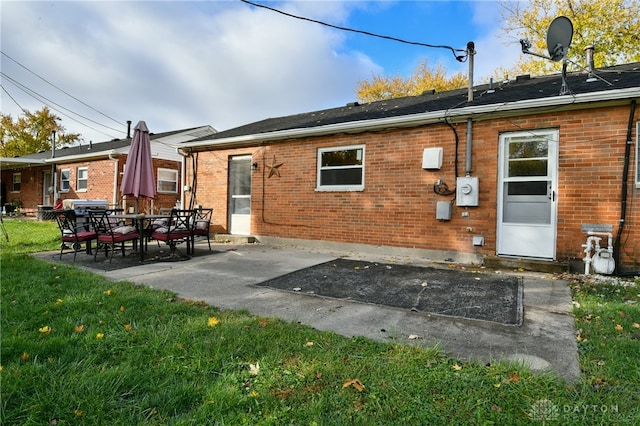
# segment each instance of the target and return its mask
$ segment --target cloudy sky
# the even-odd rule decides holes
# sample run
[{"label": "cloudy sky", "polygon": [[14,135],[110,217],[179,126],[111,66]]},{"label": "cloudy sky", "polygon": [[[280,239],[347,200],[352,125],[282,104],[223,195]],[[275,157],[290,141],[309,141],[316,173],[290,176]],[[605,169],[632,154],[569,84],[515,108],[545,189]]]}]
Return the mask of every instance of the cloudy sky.
[{"label": "cloudy sky", "polygon": [[[407,76],[425,59],[431,67],[441,63],[451,72],[467,72],[469,64],[457,62],[450,50],[405,44],[337,29],[289,17],[236,0],[218,1],[1,1],[0,8],[1,29],[2,113],[18,117],[23,109],[34,111],[47,105],[60,117],[67,131],[81,133],[85,142],[99,142],[126,136],[126,121],[145,120],[152,133],[207,125],[224,130],[263,119],[340,106],[356,100],[356,83],[378,74]],[[488,77],[499,66],[510,67],[521,54],[517,36],[505,37],[501,31],[501,6],[495,1],[274,1],[250,0],[288,13],[336,25],[421,43],[465,49],[468,41],[475,41],[475,80]]]}]

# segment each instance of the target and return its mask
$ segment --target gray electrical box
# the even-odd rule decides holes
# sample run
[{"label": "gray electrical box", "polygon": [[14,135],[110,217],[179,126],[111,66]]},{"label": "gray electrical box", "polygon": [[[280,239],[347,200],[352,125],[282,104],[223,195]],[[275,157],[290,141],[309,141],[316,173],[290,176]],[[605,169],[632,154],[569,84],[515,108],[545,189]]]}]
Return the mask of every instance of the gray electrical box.
[{"label": "gray electrical box", "polygon": [[439,220],[447,221],[451,220],[452,210],[452,206],[450,202],[446,201],[438,201],[437,204],[436,215],[436,219]]},{"label": "gray electrical box", "polygon": [[456,206],[464,206],[473,207],[478,206],[479,192],[479,179],[475,177],[466,176],[457,178],[456,187]]}]

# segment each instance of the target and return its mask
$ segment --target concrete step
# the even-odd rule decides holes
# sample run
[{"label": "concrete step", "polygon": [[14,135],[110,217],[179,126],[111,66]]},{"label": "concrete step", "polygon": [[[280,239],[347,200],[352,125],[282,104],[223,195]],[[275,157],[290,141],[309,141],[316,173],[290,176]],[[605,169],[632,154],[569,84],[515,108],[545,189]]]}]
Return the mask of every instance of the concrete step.
[{"label": "concrete step", "polygon": [[487,268],[498,269],[521,269],[526,271],[530,271],[546,273],[565,273],[570,271],[570,264],[567,262],[551,261],[531,259],[515,258],[492,256],[488,256],[484,258],[483,263]]},{"label": "concrete step", "polygon": [[216,234],[213,240],[217,242],[227,243],[240,244],[251,243],[255,243],[256,241],[255,237],[251,236],[246,236],[226,234]]}]

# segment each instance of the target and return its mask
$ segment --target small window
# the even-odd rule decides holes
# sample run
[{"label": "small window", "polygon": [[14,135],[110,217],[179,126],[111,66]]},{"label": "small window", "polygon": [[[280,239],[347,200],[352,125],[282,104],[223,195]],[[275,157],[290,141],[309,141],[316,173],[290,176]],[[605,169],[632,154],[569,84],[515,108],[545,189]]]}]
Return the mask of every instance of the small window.
[{"label": "small window", "polygon": [[12,187],[12,192],[20,192],[21,190],[21,173],[15,173],[13,174]]},{"label": "small window", "polygon": [[60,176],[60,191],[63,192],[68,192],[70,189],[70,169],[61,169]]},{"label": "small window", "polygon": [[88,168],[86,167],[81,167],[77,169],[77,185],[76,190],[79,191],[86,191],[88,187]]},{"label": "small window", "polygon": [[364,145],[359,145],[355,146],[351,146],[327,148],[319,148],[318,155],[317,190],[322,191],[360,191],[364,189],[364,161],[365,149]]},{"label": "small window", "polygon": [[178,193],[178,172],[177,170],[158,168],[157,191],[160,193]]}]

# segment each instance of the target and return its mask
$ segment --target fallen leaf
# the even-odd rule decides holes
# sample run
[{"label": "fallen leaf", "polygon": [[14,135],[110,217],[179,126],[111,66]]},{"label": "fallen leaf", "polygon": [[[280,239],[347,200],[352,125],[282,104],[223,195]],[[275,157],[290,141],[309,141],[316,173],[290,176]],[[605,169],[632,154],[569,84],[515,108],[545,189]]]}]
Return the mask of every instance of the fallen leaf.
[{"label": "fallen leaf", "polygon": [[124,312],[125,310],[125,308],[122,304],[119,309],[120,309],[121,312]]},{"label": "fallen leaf", "polygon": [[20,358],[22,359],[20,360],[26,361],[28,360],[30,356],[29,355],[27,352],[23,352],[23,353]]},{"label": "fallen leaf", "polygon": [[267,319],[261,319],[258,324],[260,328],[261,327],[265,327],[267,325],[268,321]]},{"label": "fallen leaf", "polygon": [[132,328],[131,324],[126,324],[125,323],[124,328],[126,331],[130,331]]},{"label": "fallen leaf", "polygon": [[105,291],[104,294],[108,296],[111,295],[112,291],[113,290],[109,289]]},{"label": "fallen leaf", "polygon": [[315,344],[311,341],[307,342],[305,345],[306,347],[310,347],[314,345]]},{"label": "fallen leaf", "polygon": [[259,363],[255,363],[257,364],[249,364],[249,368],[250,374],[255,376],[256,375],[259,373],[260,368]]},{"label": "fallen leaf", "polygon": [[638,323],[634,323],[633,322],[632,327],[639,329],[640,329],[640,324]]},{"label": "fallen leaf", "polygon": [[349,379],[343,383],[343,388],[346,388],[350,386],[354,387],[354,388],[360,392],[362,392],[363,391],[365,387],[362,383],[358,378],[354,378],[356,379]]},{"label": "fallen leaf", "polygon": [[410,340],[416,340],[420,339],[420,336],[416,335],[409,335],[408,338]]},{"label": "fallen leaf", "polygon": [[492,405],[491,409],[493,410],[491,411],[501,412],[502,410],[503,409],[499,406],[495,404],[493,405]]},{"label": "fallen leaf", "polygon": [[50,334],[52,329],[51,328],[50,326],[44,326],[39,329],[39,333],[40,332],[46,335]]},{"label": "fallen leaf", "polygon": [[514,372],[509,375],[509,381],[516,383],[518,383],[520,379],[518,373],[519,372]]},{"label": "fallen leaf", "polygon": [[209,317],[208,320],[208,326],[210,327],[214,327],[219,324],[219,320],[215,317]]},{"label": "fallen leaf", "polygon": [[623,331],[623,327],[619,324],[617,324],[616,323],[615,330],[621,332],[619,331]]},{"label": "fallen leaf", "polygon": [[453,369],[456,371],[460,371],[463,367],[456,363],[456,364],[453,365],[452,368]]},{"label": "fallen leaf", "polygon": [[104,333],[97,333],[96,335],[96,339],[100,339],[99,340],[104,338]]},{"label": "fallen leaf", "polygon": [[317,378],[315,379],[320,379],[322,377],[322,373],[321,372],[317,372],[315,377]]},{"label": "fallen leaf", "polygon": [[74,331],[78,333],[82,332],[84,329],[84,325],[80,324],[74,327]]},{"label": "fallen leaf", "polygon": [[63,300],[58,298],[56,301],[56,305],[61,305],[63,302]]}]

